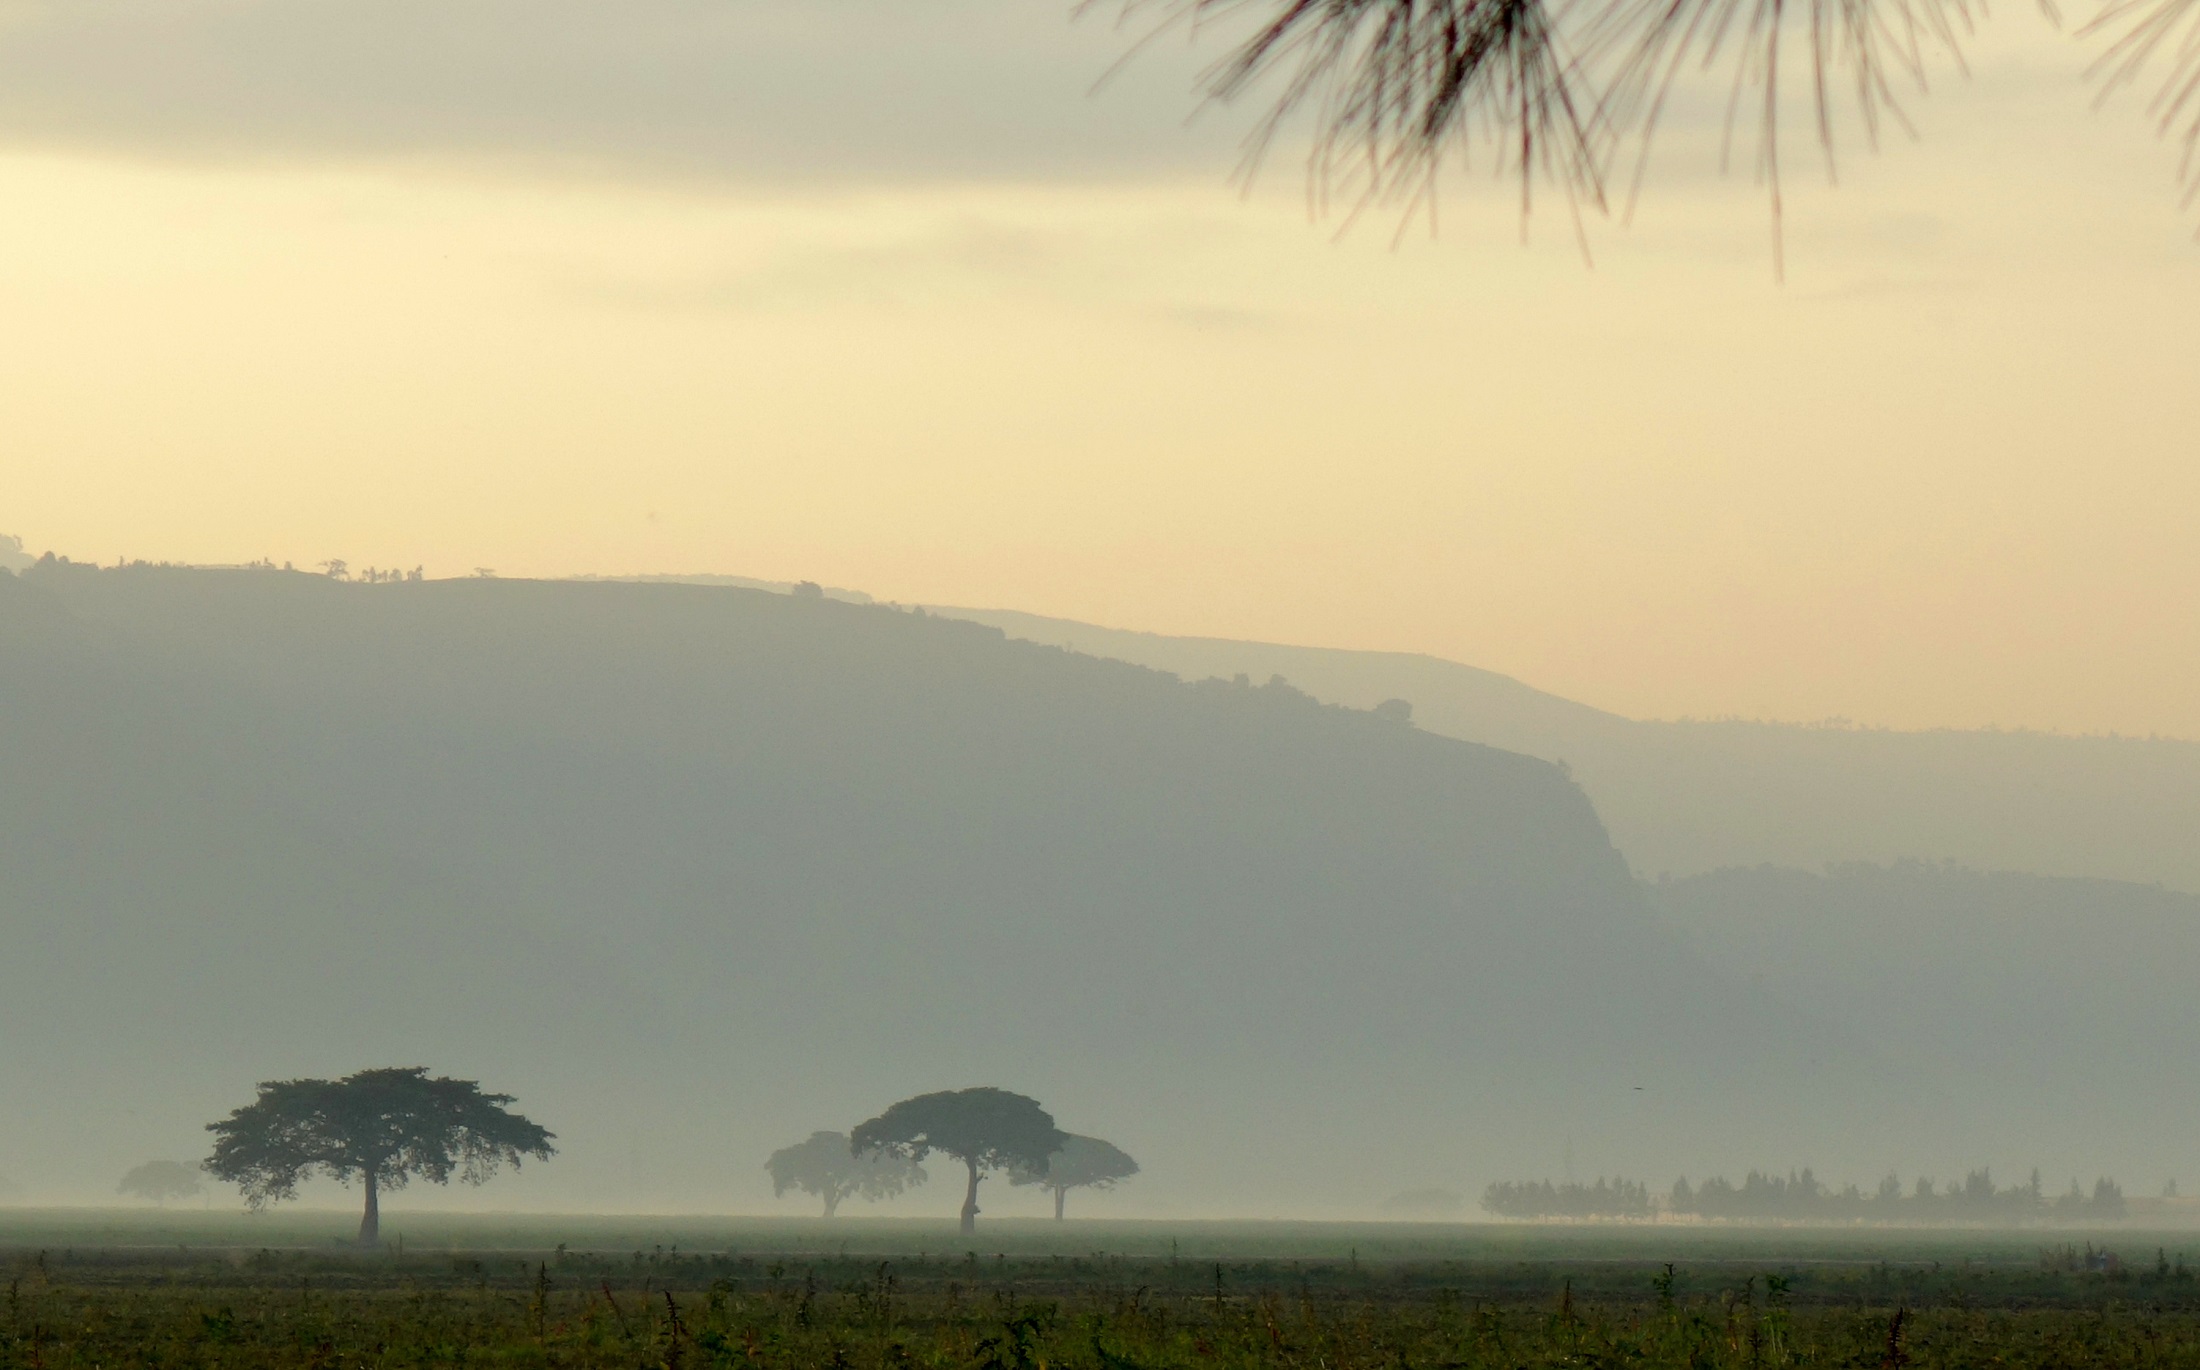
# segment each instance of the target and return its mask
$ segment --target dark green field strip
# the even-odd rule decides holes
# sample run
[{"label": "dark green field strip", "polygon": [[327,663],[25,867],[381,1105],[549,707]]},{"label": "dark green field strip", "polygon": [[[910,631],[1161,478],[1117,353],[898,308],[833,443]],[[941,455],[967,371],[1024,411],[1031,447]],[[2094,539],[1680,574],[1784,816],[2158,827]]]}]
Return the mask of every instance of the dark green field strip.
[{"label": "dark green field strip", "polygon": [[[1741,1266],[1770,1262],[1822,1265],[2036,1265],[2044,1248],[2113,1250],[2129,1262],[2183,1250],[2200,1264],[2200,1230],[1742,1227],[1707,1224],[1487,1224],[1350,1222],[986,1219],[974,1238],[958,1235],[953,1219],[785,1218],[384,1212],[383,1238],[390,1250],[456,1250],[537,1255],[557,1250],[626,1254],[657,1249],[766,1256],[924,1258],[1071,1256],[1139,1257],[1191,1261],[1327,1261],[1380,1265],[1450,1261],[1660,1265],[1668,1261]],[[347,1248],[358,1223],[356,1212],[283,1211],[259,1215],[201,1210],[0,1210],[0,1251],[206,1249],[250,1251]]]},{"label": "dark green field strip", "polygon": [[1454,1268],[1209,1263],[1119,1257],[809,1263],[662,1253],[527,1263],[505,1256],[396,1257],[268,1251],[238,1258],[47,1252],[11,1262],[0,1312],[0,1364],[9,1367],[393,1367],[464,1366],[788,1370],[1487,1370],[1631,1366],[1701,1370],[1868,1366],[1999,1367],[2200,1366],[2200,1304],[2185,1281],[2143,1272],[1975,1272],[1960,1283],[1912,1288],[1883,1271],[1761,1271],[1742,1276],[1678,1268],[1663,1281],[1613,1263],[1570,1275],[1564,1267]]},{"label": "dark green field strip", "polygon": [[396,1289],[482,1292],[536,1287],[774,1297],[796,1285],[833,1294],[886,1278],[912,1294],[1085,1301],[1135,1293],[1225,1306],[1249,1300],[1345,1300],[1388,1306],[1457,1299],[1500,1305],[1537,1305],[1562,1300],[1628,1309],[1656,1296],[1681,1302],[1728,1301],[1778,1287],[1783,1304],[1795,1308],[2095,1309],[2136,1304],[2164,1311],[2200,1308],[2200,1281],[2182,1256],[2161,1245],[2107,1260],[2099,1247],[2001,1248],[1989,1260],[1913,1244],[1868,1261],[1850,1254],[1816,1259],[1776,1245],[1673,1251],[1665,1262],[1593,1251],[1570,1242],[1534,1256],[1374,1257],[1349,1250],[1343,1259],[1235,1255],[1207,1260],[1178,1251],[1160,1256],[1114,1251],[884,1254],[849,1250],[687,1249],[671,1243],[620,1251],[570,1246],[530,1249],[391,1244],[375,1252],[328,1241],[288,1246],[61,1246],[0,1251],[0,1268],[15,1283],[89,1290],[235,1292],[290,1290],[369,1294]]}]

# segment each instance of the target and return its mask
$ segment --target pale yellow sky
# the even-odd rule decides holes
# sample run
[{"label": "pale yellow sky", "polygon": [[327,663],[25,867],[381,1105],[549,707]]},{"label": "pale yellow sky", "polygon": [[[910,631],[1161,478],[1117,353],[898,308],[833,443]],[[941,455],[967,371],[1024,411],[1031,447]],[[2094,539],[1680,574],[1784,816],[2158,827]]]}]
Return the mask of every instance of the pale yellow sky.
[{"label": "pale yellow sky", "polygon": [[[1552,212],[1521,248],[1508,190],[1475,185],[1446,198],[1441,235],[1308,224],[1287,167],[1246,200],[1227,187],[1228,140],[1210,128],[1085,137],[1155,91],[1063,94],[1058,167],[1044,137],[997,148],[947,131],[936,163],[894,153],[879,129],[810,129],[815,146],[724,166],[685,152],[651,164],[648,126],[598,144],[388,135],[380,114],[210,102],[199,125],[94,95],[97,70],[0,103],[0,405],[0,530],[78,557],[425,564],[431,574],[707,571],[827,581],[895,600],[1003,606],[1164,631],[1435,652],[1635,716],[1845,717],[1898,727],[1989,724],[2200,736],[2200,460],[2200,251],[2176,199],[2174,150],[2150,138],[2136,100],[2091,114],[2079,47],[2020,16],[1987,31],[1969,84],[1947,83],[1915,111],[1925,141],[1847,160],[1838,192],[1794,171],[1785,285],[1771,278],[1762,201],[1745,178],[1714,179],[1684,126],[1632,229],[1592,225],[1593,269]],[[507,127],[495,110],[449,115],[453,127]]]}]

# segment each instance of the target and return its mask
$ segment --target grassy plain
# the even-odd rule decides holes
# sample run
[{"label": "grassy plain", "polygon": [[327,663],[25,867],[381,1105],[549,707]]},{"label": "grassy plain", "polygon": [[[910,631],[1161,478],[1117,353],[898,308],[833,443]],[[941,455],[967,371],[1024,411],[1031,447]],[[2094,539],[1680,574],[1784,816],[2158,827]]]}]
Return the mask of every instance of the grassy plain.
[{"label": "grassy plain", "polygon": [[1500,1367],[2200,1366],[2200,1234],[1367,1224],[999,1221],[964,1240],[948,1222],[389,1215],[384,1251],[350,1249],[348,1215],[295,1212],[256,1217],[176,1210],[167,1212],[19,1212],[0,1216],[0,1367],[460,1366],[1029,1370],[1496,1370]]}]

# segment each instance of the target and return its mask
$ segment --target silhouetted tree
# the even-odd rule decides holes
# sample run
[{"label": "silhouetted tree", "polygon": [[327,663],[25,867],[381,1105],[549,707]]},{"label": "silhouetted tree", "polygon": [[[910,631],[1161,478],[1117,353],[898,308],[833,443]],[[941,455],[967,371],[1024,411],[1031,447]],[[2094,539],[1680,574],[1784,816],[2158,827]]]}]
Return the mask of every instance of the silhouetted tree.
[{"label": "silhouetted tree", "polygon": [[378,1240],[379,1190],[403,1187],[415,1175],[443,1185],[455,1175],[467,1184],[481,1185],[503,1164],[519,1166],[523,1157],[551,1158],[553,1134],[504,1108],[514,1096],[483,1093],[476,1082],[428,1076],[424,1067],[368,1070],[337,1080],[306,1079],[260,1083],[256,1101],[207,1126],[217,1139],[205,1169],[216,1178],[239,1185],[249,1208],[294,1198],[299,1182],[318,1172],[348,1184],[355,1176],[363,1182],[366,1197],[358,1242],[369,1246]]},{"label": "silhouetted tree", "polygon": [[961,1213],[961,1231],[974,1232],[979,1182],[985,1174],[997,1170],[1024,1170],[1043,1175],[1048,1167],[1048,1159],[1068,1139],[1045,1110],[1031,1098],[990,1086],[926,1094],[902,1101],[853,1130],[852,1145],[858,1155],[882,1152],[920,1162],[935,1149],[965,1163],[968,1187]]},{"label": "silhouetted tree", "polygon": [[1013,1167],[1009,1172],[1010,1184],[1020,1186],[1038,1185],[1047,1188],[1054,1196],[1056,1220],[1064,1218],[1066,1192],[1072,1188],[1087,1187],[1105,1191],[1140,1172],[1140,1167],[1132,1157],[1106,1140],[1068,1133],[1061,1147],[1049,1156],[1045,1170],[1041,1171]]},{"label": "silhouetted tree", "polygon": [[2120,1186],[2113,1180],[2102,1178],[2097,1181],[2092,1194],[2090,1216],[2106,1220],[2122,1219],[2126,1211],[2125,1198]]},{"label": "silhouetted tree", "polygon": [[832,1218],[843,1199],[854,1196],[874,1201],[898,1196],[906,1189],[924,1183],[928,1177],[922,1167],[908,1157],[877,1150],[858,1157],[847,1134],[835,1131],[818,1131],[803,1142],[775,1151],[765,1163],[773,1181],[775,1198],[795,1189],[822,1199],[824,1217]]},{"label": "silhouetted tree", "polygon": [[117,1192],[161,1204],[171,1199],[188,1198],[203,1191],[202,1172],[197,1168],[171,1160],[157,1160],[144,1163],[127,1172],[118,1184]]}]

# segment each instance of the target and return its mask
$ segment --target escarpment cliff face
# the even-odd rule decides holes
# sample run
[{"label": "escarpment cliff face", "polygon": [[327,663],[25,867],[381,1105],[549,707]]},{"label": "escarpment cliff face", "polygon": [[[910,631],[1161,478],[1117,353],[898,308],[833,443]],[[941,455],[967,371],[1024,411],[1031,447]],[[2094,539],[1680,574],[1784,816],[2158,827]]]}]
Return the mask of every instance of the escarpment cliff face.
[{"label": "escarpment cliff face", "polygon": [[949,609],[940,612],[1000,627],[1011,635],[1195,677],[1280,674],[1324,701],[1366,708],[1393,696],[1411,701],[1416,722],[1430,731],[1565,763],[1593,800],[1617,845],[1640,874],[1682,876],[1767,863],[1810,869],[1846,862],[1953,861],[1973,868],[2150,883],[2200,893],[2200,742],[2160,738],[2089,737],[1993,730],[1924,732],[1735,721],[1656,722],[1621,717],[1549,694],[1494,672],[1427,656],[1162,636],[999,610]]},{"label": "escarpment cliff face", "polygon": [[34,1189],[86,1193],[146,1154],[182,1153],[258,1079],[419,1062],[509,1090],[565,1139],[562,1159],[501,1193],[510,1202],[762,1207],[761,1156],[790,1137],[847,1124],[915,1090],[988,1082],[1039,1095],[1069,1127],[1119,1139],[1147,1164],[1138,1191],[1151,1208],[1300,1212],[1372,1202],[1407,1177],[1503,1173],[1610,1134],[1615,1164],[1682,1163],[1713,1110],[1755,1100],[1741,1125],[1770,1149],[1811,1131],[1809,1072],[1845,1069],[1812,1031],[1769,1013],[1654,921],[1584,795],[1553,765],[1315,701],[1287,687],[1197,682],[1002,637],[995,629],[892,609],[717,587],[472,580],[360,586],[294,573],[45,565],[0,582],[0,908],[11,936],[0,991],[9,1040],[0,1146]]}]

